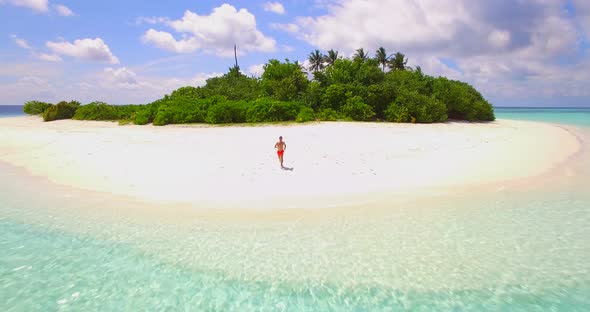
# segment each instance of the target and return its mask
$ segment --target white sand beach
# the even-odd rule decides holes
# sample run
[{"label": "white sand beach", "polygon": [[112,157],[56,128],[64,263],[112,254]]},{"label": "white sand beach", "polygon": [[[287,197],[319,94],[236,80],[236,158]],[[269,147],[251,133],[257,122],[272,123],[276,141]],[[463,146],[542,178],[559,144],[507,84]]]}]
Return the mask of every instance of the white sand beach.
[{"label": "white sand beach", "polygon": [[[116,123],[68,120],[44,123],[37,117],[0,118],[0,160],[25,169],[32,175],[44,177],[55,183],[82,189],[126,196],[153,203],[186,203],[197,206],[300,208],[346,205],[372,201],[377,198],[408,199],[457,191],[470,187],[485,186],[500,188],[506,183],[539,175],[563,162],[581,147],[575,136],[560,127],[541,123],[501,120],[491,123],[404,124],[340,122],[253,126],[120,126]],[[283,136],[287,144],[284,163],[290,170],[281,170],[273,147],[279,135]]]}]

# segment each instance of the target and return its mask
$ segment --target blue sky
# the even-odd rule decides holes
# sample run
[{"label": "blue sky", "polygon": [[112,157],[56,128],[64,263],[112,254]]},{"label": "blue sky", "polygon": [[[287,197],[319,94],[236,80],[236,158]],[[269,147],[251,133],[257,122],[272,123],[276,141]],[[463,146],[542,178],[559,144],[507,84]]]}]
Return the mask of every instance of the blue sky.
[{"label": "blue sky", "polygon": [[359,47],[372,51],[383,45],[390,54],[400,51],[407,55],[411,65],[420,65],[426,73],[463,80],[475,85],[495,106],[590,106],[590,0],[568,0],[477,1],[469,0],[393,0],[387,1],[345,0],[221,1],[100,1],[0,0],[0,105],[19,104],[32,99],[54,102],[61,100],[77,99],[84,103],[97,100],[118,104],[150,102],[181,86],[203,84],[207,78],[224,73],[233,63],[232,49],[235,42],[239,46],[239,65],[246,74],[259,75],[263,64],[270,58],[304,61],[313,49],[336,49],[344,56],[349,56]]}]

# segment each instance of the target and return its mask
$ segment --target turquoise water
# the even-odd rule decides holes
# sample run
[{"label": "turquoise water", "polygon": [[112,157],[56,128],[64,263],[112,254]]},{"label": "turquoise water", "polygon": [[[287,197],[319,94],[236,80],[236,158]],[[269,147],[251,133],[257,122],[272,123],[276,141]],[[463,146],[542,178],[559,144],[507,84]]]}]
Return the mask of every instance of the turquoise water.
[{"label": "turquoise water", "polygon": [[[565,166],[530,184],[487,189],[408,204],[340,211],[336,209],[321,214],[308,212],[277,215],[262,213],[236,218],[233,211],[211,215],[178,212],[177,218],[165,218],[157,214],[135,214],[131,204],[118,199],[105,199],[99,194],[71,192],[64,188],[24,176],[20,171],[0,164],[0,249],[0,310],[5,311],[144,311],[406,311],[590,311],[590,193],[590,155],[584,150]],[[520,110],[498,112],[498,117],[556,122],[566,127],[583,125],[585,112],[533,111],[526,116]],[[588,141],[590,129],[576,128],[582,140]],[[130,204],[129,212],[119,208]]]},{"label": "turquoise water", "polygon": [[11,105],[0,105],[0,118],[4,117],[8,117],[23,116],[25,115],[23,111],[23,106]]},{"label": "turquoise water", "polygon": [[568,125],[581,126],[590,127],[590,108],[513,108],[494,108],[496,117],[500,119],[505,119],[528,120],[563,124]]}]

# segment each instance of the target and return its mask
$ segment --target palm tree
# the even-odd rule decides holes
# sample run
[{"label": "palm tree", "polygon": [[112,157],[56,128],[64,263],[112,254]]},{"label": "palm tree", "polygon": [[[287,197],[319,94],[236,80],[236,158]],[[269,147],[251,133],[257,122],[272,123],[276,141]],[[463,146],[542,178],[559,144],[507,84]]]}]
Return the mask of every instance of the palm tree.
[{"label": "palm tree", "polygon": [[294,64],[298,66],[300,69],[300,71],[301,69],[304,73],[306,69],[305,68],[303,64],[299,63],[299,61],[295,61]]},{"label": "palm tree", "polygon": [[354,57],[355,59],[359,59],[363,62],[364,62],[368,59],[368,55],[366,53],[363,48],[359,48],[361,49],[357,49],[355,54]]},{"label": "palm tree", "polygon": [[331,50],[327,51],[327,55],[324,58],[324,59],[327,64],[327,66],[331,66],[338,58],[338,51],[334,51],[332,48]]},{"label": "palm tree", "polygon": [[314,72],[321,71],[324,67],[324,57],[320,51],[316,49],[316,50],[311,53],[310,54],[308,59],[310,64],[309,67],[311,68],[308,68]]},{"label": "palm tree", "polygon": [[397,52],[390,60],[388,64],[391,69],[394,70],[405,70],[409,68],[405,65],[407,64],[407,59],[403,53]]},{"label": "palm tree", "polygon": [[382,47],[380,47],[376,52],[376,53],[375,57],[378,62],[378,63],[382,65],[382,70],[385,71],[385,67],[388,63],[390,58],[391,57],[387,55],[386,50]]}]

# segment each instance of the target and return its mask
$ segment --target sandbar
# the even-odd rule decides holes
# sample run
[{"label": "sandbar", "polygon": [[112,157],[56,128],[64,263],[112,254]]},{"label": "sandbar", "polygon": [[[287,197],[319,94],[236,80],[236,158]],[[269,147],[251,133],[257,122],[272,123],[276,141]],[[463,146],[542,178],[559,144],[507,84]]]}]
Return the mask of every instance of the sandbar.
[{"label": "sandbar", "polygon": [[[46,178],[55,183],[80,189],[125,196],[150,203],[191,204],[196,207],[311,208],[357,205],[376,200],[410,199],[456,191],[476,186],[501,186],[505,183],[535,177],[559,165],[577,152],[581,146],[574,134],[556,125],[524,121],[503,120],[487,123],[452,122],[441,124],[411,124],[336,122],[242,126],[175,125],[162,127],[125,125],[109,122],[62,120],[44,124],[39,117],[0,118],[0,161],[25,169],[29,174]],[[286,142],[285,165],[289,170],[281,169],[273,146],[281,134]]]}]

